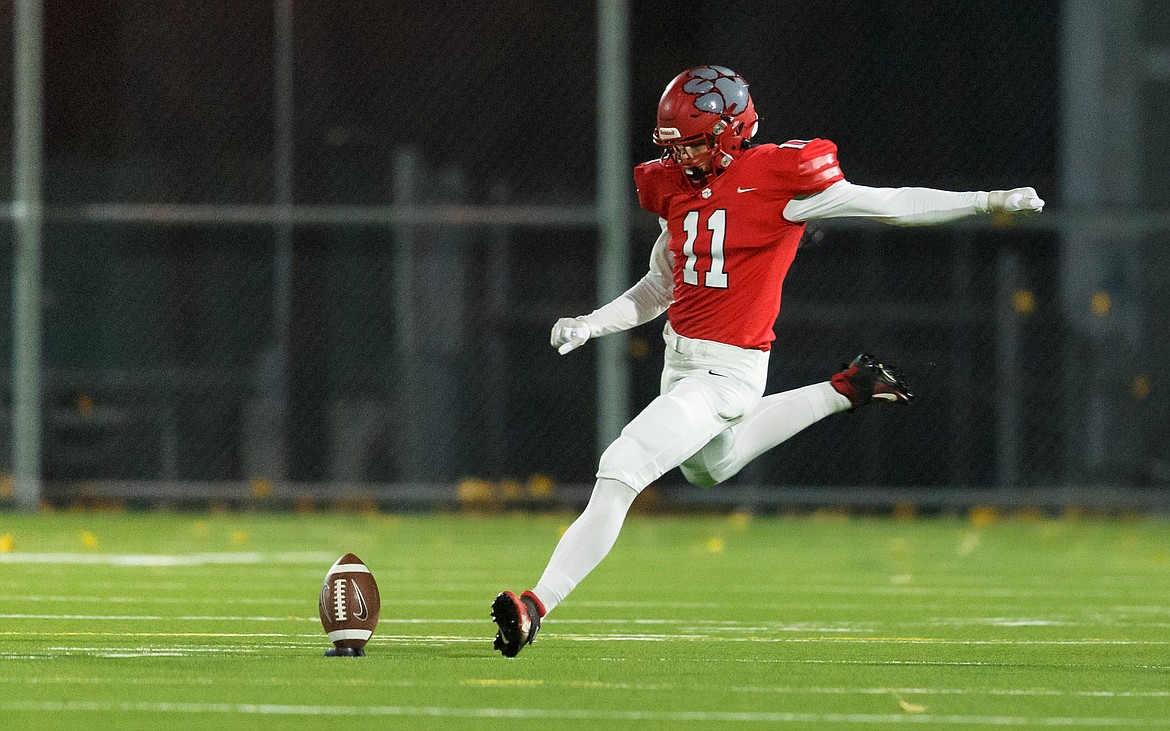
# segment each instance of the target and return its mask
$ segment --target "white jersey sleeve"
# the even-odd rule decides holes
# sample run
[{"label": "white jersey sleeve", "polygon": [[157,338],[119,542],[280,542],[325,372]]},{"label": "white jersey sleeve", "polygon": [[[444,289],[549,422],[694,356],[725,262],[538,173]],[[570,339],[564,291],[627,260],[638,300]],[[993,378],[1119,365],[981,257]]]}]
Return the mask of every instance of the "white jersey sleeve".
[{"label": "white jersey sleeve", "polygon": [[785,218],[795,222],[842,217],[865,217],[896,225],[922,225],[948,222],[989,211],[987,191],[956,192],[917,187],[877,188],[852,184],[847,181],[838,181],[820,193],[789,202],[784,211]]},{"label": "white jersey sleeve", "polygon": [[651,253],[648,272],[634,285],[619,297],[589,314],[578,318],[588,325],[592,337],[623,331],[652,320],[666,310],[673,300],[673,256],[668,247],[670,236],[665,220],[660,219],[661,232],[654,244]]}]

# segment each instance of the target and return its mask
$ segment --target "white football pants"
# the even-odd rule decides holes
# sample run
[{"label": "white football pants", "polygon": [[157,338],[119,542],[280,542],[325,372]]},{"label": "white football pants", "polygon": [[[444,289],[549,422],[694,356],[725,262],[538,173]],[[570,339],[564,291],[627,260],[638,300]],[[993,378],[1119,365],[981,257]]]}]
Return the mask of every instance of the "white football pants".
[{"label": "white football pants", "polygon": [[762,398],[767,374],[768,353],[678,336],[668,324],[664,333],[666,351],[661,394],[625,427],[619,437],[603,454],[594,491],[587,508],[562,537],[534,591],[549,612],[605,557],[615,542],[628,509],[641,490],[676,465],[689,481],[706,488],[730,478],[756,457],[824,417],[850,408],[850,402],[826,381]]},{"label": "white football pants", "polygon": [[[668,323],[664,331],[665,355],[660,394],[635,417],[602,455],[597,476],[621,482],[639,492],[670,469],[686,463],[718,435],[741,421],[760,401],[766,384],[768,355],[765,351],[744,349],[716,342],[686,338],[676,334]],[[703,464],[696,464],[694,470],[684,465],[684,474],[706,472]]]}]

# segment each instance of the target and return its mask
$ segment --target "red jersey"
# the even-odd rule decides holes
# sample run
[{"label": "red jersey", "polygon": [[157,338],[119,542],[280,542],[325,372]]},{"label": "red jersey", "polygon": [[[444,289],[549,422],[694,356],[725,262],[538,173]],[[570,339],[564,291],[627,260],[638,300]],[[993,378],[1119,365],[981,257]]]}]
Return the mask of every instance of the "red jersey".
[{"label": "red jersey", "polygon": [[759,145],[744,151],[718,176],[709,177],[705,188],[694,187],[679,169],[666,167],[658,160],[638,165],[633,172],[641,206],[667,221],[673,262],[673,301],[667,312],[673,329],[682,336],[719,342],[746,348],[769,350],[775,337],[773,327],[780,310],[782,285],[804,231],[805,223],[785,220],[784,207],[795,197],[816,194],[844,178],[837,160],[835,144],[825,139]]}]

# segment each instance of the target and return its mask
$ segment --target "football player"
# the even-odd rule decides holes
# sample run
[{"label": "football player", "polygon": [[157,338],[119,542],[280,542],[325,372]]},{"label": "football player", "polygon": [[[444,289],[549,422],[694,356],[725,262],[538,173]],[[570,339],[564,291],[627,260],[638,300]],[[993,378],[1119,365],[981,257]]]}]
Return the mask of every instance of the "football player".
[{"label": "football player", "polygon": [[552,328],[551,345],[564,354],[594,338],[632,328],[667,312],[661,393],[630,422],[601,456],[596,483],[586,508],[561,539],[536,587],[519,595],[506,590],[493,601],[492,616],[499,629],[493,647],[511,658],[536,637],[542,620],[610,551],[632,502],[647,485],[676,466],[691,483],[709,487],[730,478],[754,458],[828,415],[875,403],[906,403],[914,398],[900,372],[870,355],[861,355],[827,381],[764,397],[768,358],[784,280],[808,221],[847,216],[866,217],[897,225],[934,224],[986,213],[1039,213],[1045,204],[1031,187],[987,192],[955,192],[921,188],[872,188],[847,182],[838,161],[836,145],[824,138],[751,145],[759,123],[745,78],[723,66],[701,66],[681,72],[666,88],[659,102],[653,140],[662,150],[661,158],[638,165],[633,172],[641,207],[658,216],[662,231],[652,248],[648,273],[620,297],[587,315],[559,319]]}]

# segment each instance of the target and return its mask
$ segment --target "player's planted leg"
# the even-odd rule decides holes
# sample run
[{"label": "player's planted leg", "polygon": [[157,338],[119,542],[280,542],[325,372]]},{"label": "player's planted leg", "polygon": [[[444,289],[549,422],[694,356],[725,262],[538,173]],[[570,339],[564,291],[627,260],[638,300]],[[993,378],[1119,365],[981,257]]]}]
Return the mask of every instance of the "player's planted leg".
[{"label": "player's planted leg", "polygon": [[494,649],[499,651],[506,657],[515,657],[524,646],[534,641],[540,629],[541,619],[546,612],[539,599],[529,590],[518,596],[510,591],[504,591],[497,596],[492,605],[492,618],[499,628],[494,643]]},{"label": "player's planted leg", "polygon": [[[561,538],[540,580],[533,589],[518,596],[511,592],[502,592],[493,602],[492,615],[499,629],[494,646],[506,657],[513,657],[535,637],[542,618],[570,593],[575,587],[607,554],[615,542],[630,506],[638,493],[623,483],[602,478],[597,482],[587,507]],[[527,616],[530,629],[523,627]]]}]

